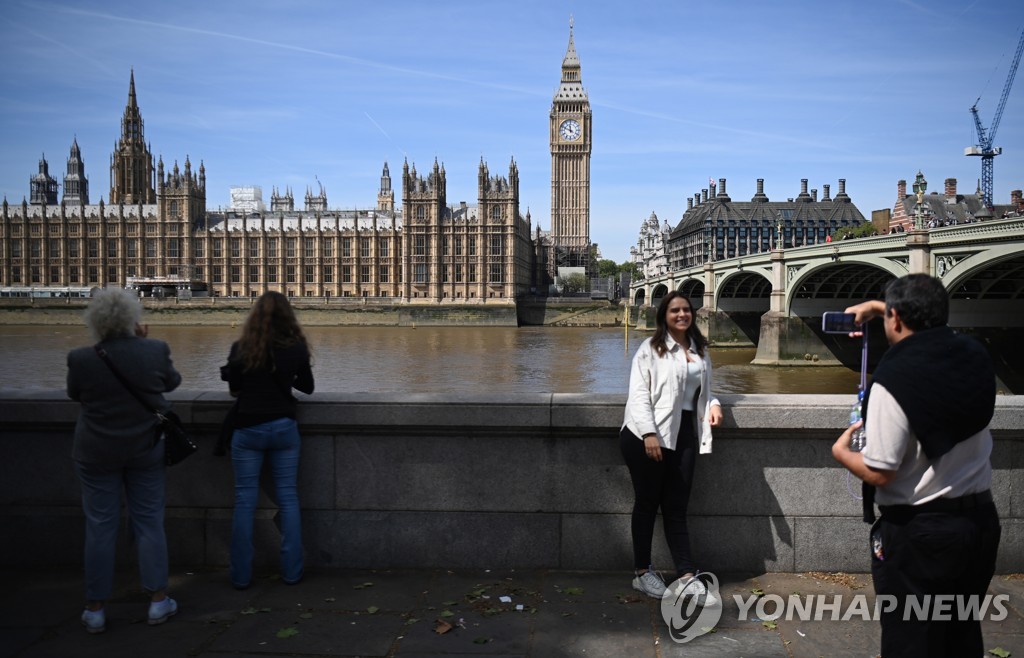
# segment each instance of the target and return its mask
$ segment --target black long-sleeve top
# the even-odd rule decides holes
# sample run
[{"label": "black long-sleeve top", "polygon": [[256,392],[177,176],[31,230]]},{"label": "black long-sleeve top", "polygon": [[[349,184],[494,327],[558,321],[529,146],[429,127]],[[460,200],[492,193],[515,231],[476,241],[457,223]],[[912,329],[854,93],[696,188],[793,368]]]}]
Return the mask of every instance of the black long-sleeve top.
[{"label": "black long-sleeve top", "polygon": [[295,419],[297,402],[291,392],[292,387],[309,395],[314,391],[314,380],[311,368],[310,355],[306,345],[302,343],[296,343],[289,346],[273,348],[274,370],[261,369],[247,372],[238,356],[239,345],[236,341],[231,348],[227,369],[230,392],[238,397],[238,407],[234,424],[236,428],[249,427],[285,417]]}]

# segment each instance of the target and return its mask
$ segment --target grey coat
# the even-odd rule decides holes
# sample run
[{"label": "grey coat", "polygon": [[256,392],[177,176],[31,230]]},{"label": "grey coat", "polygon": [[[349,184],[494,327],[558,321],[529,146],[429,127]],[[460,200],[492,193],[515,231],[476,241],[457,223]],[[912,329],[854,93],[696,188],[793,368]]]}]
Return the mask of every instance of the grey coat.
[{"label": "grey coat", "polygon": [[[67,395],[82,404],[75,428],[72,456],[74,460],[85,463],[101,463],[117,466],[153,448],[157,419],[120,382],[91,346],[74,349],[68,355]],[[181,383],[181,376],[174,368],[167,343],[154,339],[127,336],[109,339],[100,343],[121,373],[152,406],[158,409],[169,409],[170,403],[161,395],[176,388]]]}]

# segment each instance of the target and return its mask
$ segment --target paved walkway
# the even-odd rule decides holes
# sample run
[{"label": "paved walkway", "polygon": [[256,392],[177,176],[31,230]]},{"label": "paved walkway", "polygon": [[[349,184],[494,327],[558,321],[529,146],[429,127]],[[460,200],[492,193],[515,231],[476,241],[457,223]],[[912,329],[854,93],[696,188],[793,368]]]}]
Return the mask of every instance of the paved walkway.
[{"label": "paved walkway", "polygon": [[[146,625],[147,597],[139,593],[131,572],[120,571],[115,598],[108,603],[107,632],[88,636],[79,624],[82,578],[78,571],[3,571],[4,586],[0,599],[0,656],[67,658],[71,657],[258,656],[380,656],[418,657],[457,656],[605,657],[744,656],[754,658],[810,656],[877,656],[879,641],[878,622],[862,620],[856,610],[852,621],[761,621],[754,602],[744,620],[734,595],[746,606],[751,597],[763,596],[762,613],[772,613],[774,596],[833,601],[836,594],[842,597],[838,615],[846,613],[860,593],[873,605],[870,577],[864,575],[824,574],[765,574],[754,576],[720,576],[724,613],[713,631],[682,645],[669,638],[658,601],[635,595],[626,574],[602,572],[529,571],[327,570],[311,572],[301,584],[288,587],[271,574],[257,579],[249,590],[237,592],[228,585],[225,571],[174,569],[170,589],[181,611],[163,626]],[[1024,658],[1024,578],[996,576],[990,593],[1009,595],[1005,620],[984,622],[986,651],[1003,649],[1016,658]]]}]

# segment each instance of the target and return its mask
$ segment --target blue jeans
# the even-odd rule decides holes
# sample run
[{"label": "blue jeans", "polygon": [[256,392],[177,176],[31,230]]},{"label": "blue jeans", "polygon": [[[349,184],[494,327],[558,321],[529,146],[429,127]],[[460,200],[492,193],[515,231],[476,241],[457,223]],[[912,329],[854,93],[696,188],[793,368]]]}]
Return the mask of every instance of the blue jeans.
[{"label": "blue jeans", "polygon": [[304,568],[300,508],[297,490],[297,481],[300,452],[300,437],[296,420],[288,418],[281,418],[263,424],[234,430],[231,451],[235,480],[235,501],[230,552],[230,576],[232,584],[237,587],[246,587],[251,583],[253,556],[253,525],[259,490],[259,480],[264,458],[269,462],[279,509],[281,538],[280,563],[282,579],[289,584],[297,582],[302,578]]},{"label": "blue jeans", "polygon": [[116,543],[120,519],[122,491],[126,498],[130,524],[137,546],[140,574],[143,587],[150,592],[166,589],[168,582],[168,552],[164,525],[165,487],[164,444],[160,442],[150,450],[122,465],[113,466],[102,464],[75,462],[82,489],[82,504],[86,522],[84,561],[86,580],[86,598],[91,601],[104,601],[111,598],[116,556]]}]

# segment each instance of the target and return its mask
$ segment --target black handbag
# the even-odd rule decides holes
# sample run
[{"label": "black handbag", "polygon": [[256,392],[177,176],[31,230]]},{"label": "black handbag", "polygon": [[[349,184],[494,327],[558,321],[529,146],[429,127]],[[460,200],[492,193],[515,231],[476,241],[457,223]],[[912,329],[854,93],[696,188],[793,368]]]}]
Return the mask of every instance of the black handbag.
[{"label": "black handbag", "polygon": [[158,423],[154,438],[154,445],[162,439],[165,447],[165,463],[169,466],[179,463],[192,454],[197,451],[198,447],[189,435],[178,415],[173,410],[161,411],[151,406],[129,383],[116,367],[104,349],[97,344],[94,348],[98,356],[103,360],[123,386],[149,411],[157,417]]}]

